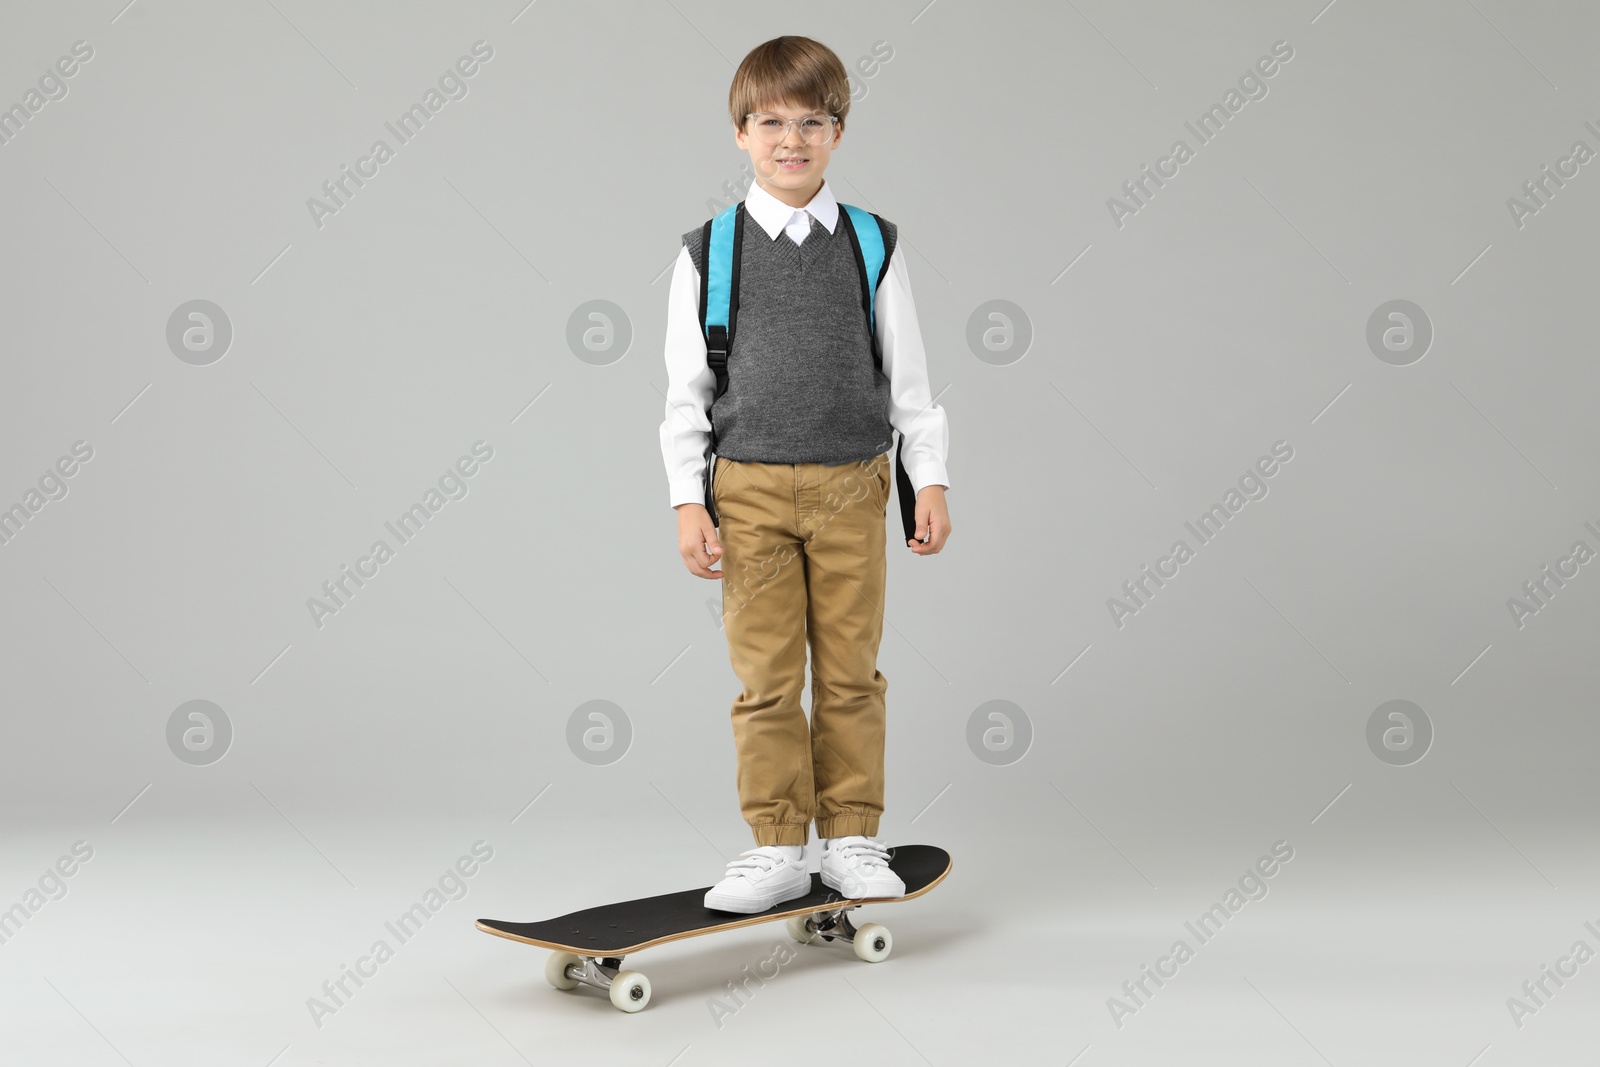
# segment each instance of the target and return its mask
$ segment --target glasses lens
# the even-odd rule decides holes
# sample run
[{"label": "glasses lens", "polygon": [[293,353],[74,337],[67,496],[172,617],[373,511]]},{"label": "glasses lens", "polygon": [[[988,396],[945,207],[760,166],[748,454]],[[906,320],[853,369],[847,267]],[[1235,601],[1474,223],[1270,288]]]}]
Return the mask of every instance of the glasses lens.
[{"label": "glasses lens", "polygon": [[807,116],[801,124],[802,132],[807,143],[813,145],[820,145],[824,143],[830,138],[832,130],[832,123],[829,116],[823,115]]},{"label": "glasses lens", "polygon": [[758,138],[765,143],[774,144],[780,141],[785,135],[786,127],[782,120],[774,116],[763,114],[757,114],[751,120],[754,131]]}]

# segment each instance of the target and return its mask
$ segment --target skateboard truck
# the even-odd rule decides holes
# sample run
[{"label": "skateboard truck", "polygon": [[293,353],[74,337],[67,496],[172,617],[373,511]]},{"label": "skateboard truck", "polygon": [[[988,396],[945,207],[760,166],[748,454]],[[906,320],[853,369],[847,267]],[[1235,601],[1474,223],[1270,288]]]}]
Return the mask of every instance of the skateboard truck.
[{"label": "skateboard truck", "polygon": [[807,916],[796,916],[794,923],[797,932],[803,931],[822,936],[826,941],[839,940],[848,944],[853,944],[859,929],[849,919],[848,912],[861,905],[849,905],[815,912]]},{"label": "skateboard truck", "polygon": [[556,952],[547,961],[546,976],[551,985],[559,989],[570,989],[581,983],[595,987],[607,993],[614,1006],[629,1012],[639,1011],[648,1003],[651,991],[648,979],[641,972],[621,970],[623,957],[577,955],[572,953]]},{"label": "skateboard truck", "polygon": [[826,941],[838,941],[851,945],[856,955],[866,962],[880,962],[888,957],[892,948],[892,938],[887,927],[874,923],[868,923],[858,927],[853,924],[848,912],[860,907],[862,903],[847,903],[840,906],[792,916],[785,922],[792,939],[803,944],[813,943],[819,936]]},{"label": "skateboard truck", "polygon": [[579,962],[566,964],[564,976],[605,991],[609,990],[616,976],[620,972],[622,957],[594,957],[584,956],[579,958]]}]

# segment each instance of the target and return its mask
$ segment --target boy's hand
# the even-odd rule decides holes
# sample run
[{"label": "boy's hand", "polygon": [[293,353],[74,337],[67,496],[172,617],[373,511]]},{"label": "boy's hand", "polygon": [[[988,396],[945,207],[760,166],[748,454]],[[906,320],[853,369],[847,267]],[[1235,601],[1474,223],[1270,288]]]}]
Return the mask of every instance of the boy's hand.
[{"label": "boy's hand", "polygon": [[[917,495],[914,512],[916,521],[915,539],[906,542],[912,551],[919,555],[937,554],[944,546],[952,531],[945,499],[945,487],[941,485],[930,485],[924,487]],[[922,538],[928,538],[925,544]]]},{"label": "boy's hand", "polygon": [[704,505],[688,503],[677,506],[679,533],[679,552],[691,574],[708,579],[720,579],[724,576],[722,571],[709,569],[711,564],[720,561],[722,550],[708,512]]}]

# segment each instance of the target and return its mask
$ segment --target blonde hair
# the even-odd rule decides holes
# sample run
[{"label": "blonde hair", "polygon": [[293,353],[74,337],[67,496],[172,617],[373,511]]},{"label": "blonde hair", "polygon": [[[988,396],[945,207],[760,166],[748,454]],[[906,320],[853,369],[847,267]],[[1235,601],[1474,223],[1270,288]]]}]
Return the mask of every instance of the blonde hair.
[{"label": "blonde hair", "polygon": [[850,105],[850,85],[844,66],[832,50],[819,42],[803,36],[781,36],[762,43],[748,53],[736,71],[729,92],[730,116],[735,127],[743,130],[746,116],[783,100],[839,117],[838,128],[843,128]]}]

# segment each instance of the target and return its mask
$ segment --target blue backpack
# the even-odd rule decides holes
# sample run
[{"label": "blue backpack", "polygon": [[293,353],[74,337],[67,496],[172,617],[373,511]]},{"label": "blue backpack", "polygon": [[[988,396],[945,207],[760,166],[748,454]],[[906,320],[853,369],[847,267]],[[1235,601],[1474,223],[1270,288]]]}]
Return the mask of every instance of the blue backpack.
[{"label": "blue backpack", "polygon": [[[736,253],[741,248],[747,214],[743,200],[719,213],[704,225],[701,241],[706,267],[702,274],[699,298],[700,321],[707,345],[707,361],[715,379],[712,403],[725,392],[727,385],[727,359],[737,320],[740,258]],[[840,221],[852,247],[861,277],[861,300],[875,367],[881,372],[882,356],[874,328],[875,292],[888,268],[880,219],[875,214],[855,206],[841,203]],[[901,456],[905,436],[901,435],[895,451],[895,484],[906,540],[915,537],[915,494]],[[714,525],[719,525],[711,490],[711,465],[707,467],[705,505]],[[711,449],[715,452],[716,434],[714,423],[711,432]]]}]

